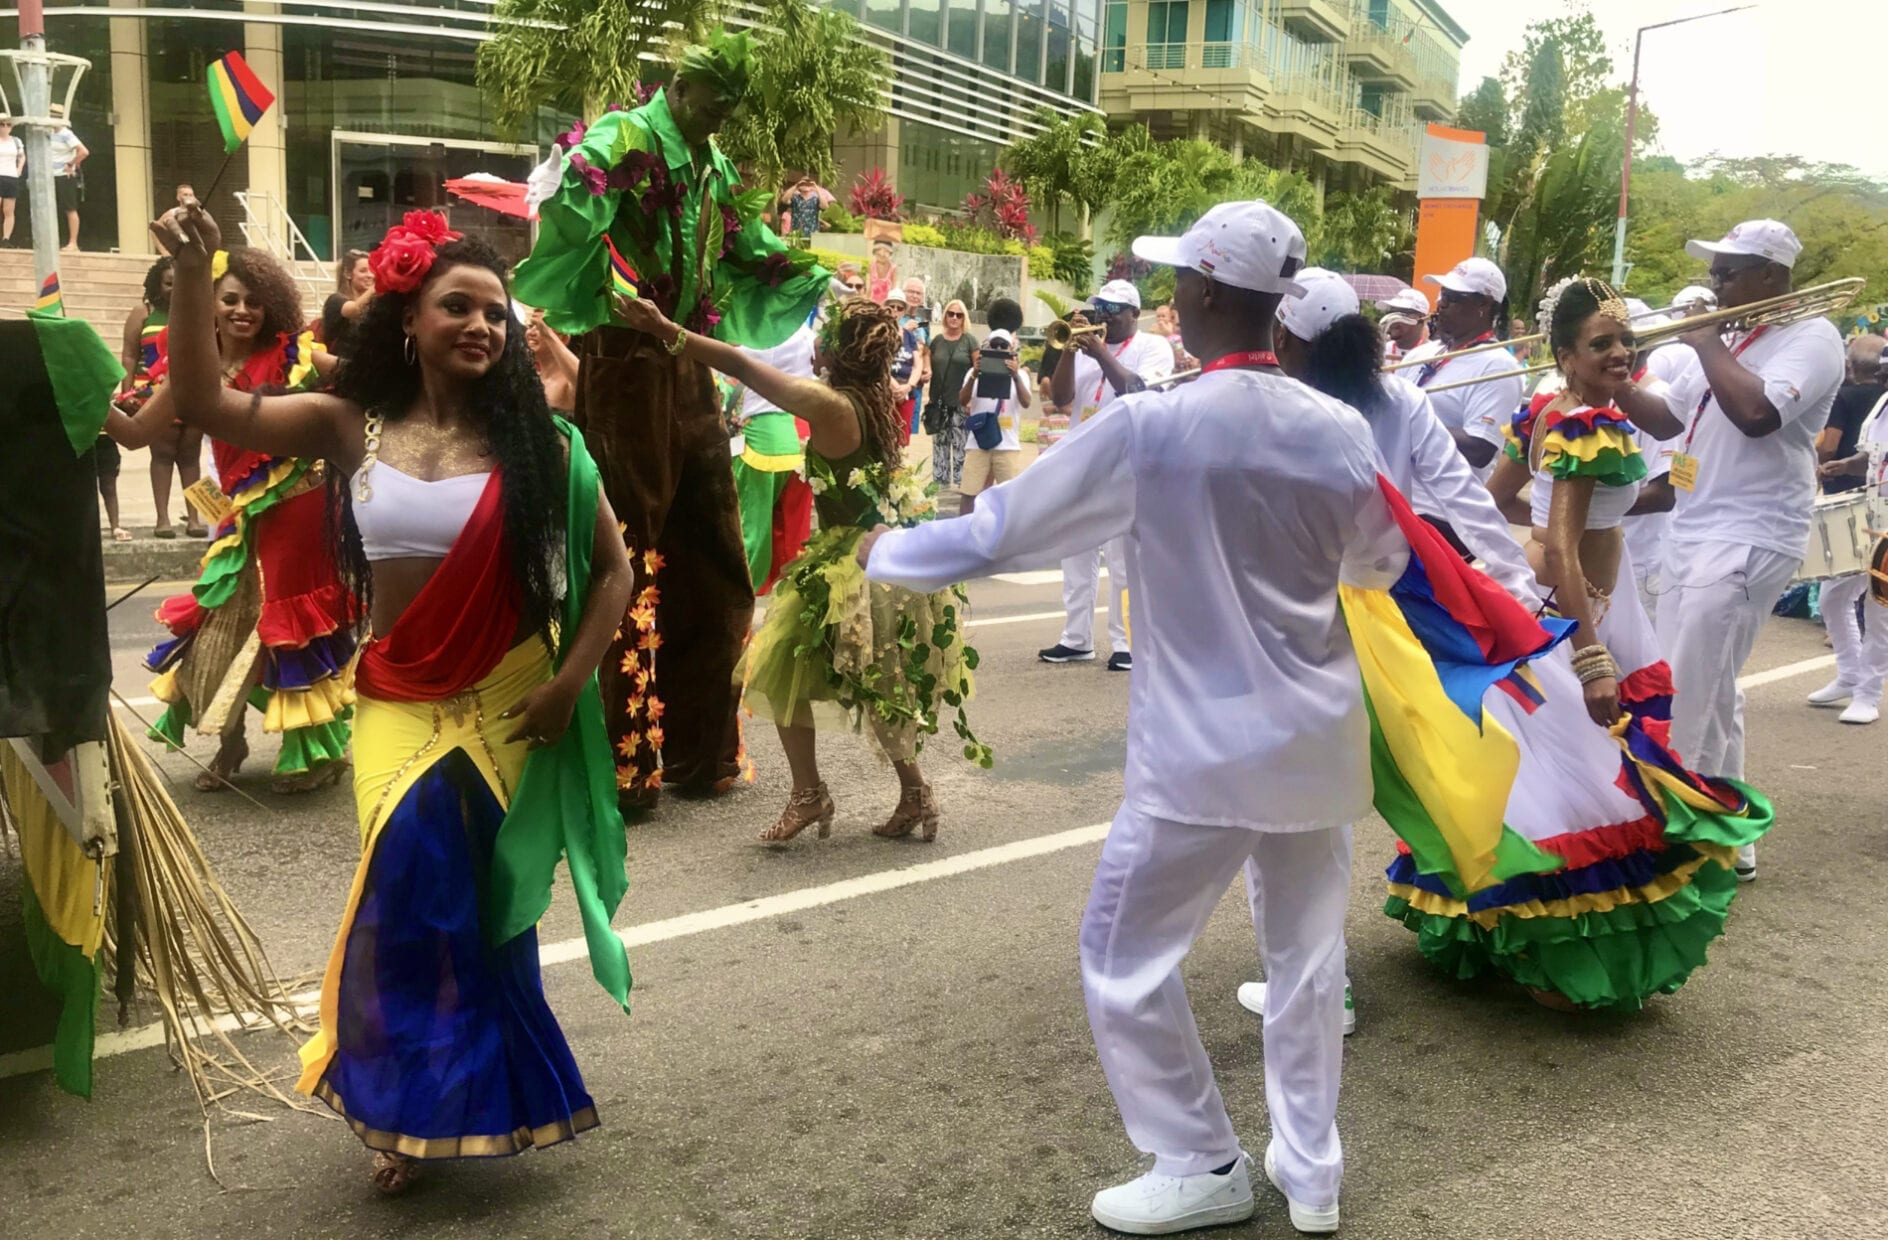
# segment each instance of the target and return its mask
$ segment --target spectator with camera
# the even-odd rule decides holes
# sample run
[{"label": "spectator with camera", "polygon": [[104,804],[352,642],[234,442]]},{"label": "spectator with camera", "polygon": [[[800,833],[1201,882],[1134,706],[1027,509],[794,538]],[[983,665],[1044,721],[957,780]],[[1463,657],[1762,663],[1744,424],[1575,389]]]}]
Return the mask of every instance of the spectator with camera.
[{"label": "spectator with camera", "polygon": [[1015,334],[1023,324],[1022,307],[1013,299],[1001,298],[992,302],[986,314],[991,330],[981,346],[971,351],[971,364],[958,400],[966,412],[964,424],[968,440],[960,485],[963,515],[974,512],[976,496],[985,490],[1016,477],[1022,466],[1018,410],[1029,409],[1034,380],[1020,362]]}]

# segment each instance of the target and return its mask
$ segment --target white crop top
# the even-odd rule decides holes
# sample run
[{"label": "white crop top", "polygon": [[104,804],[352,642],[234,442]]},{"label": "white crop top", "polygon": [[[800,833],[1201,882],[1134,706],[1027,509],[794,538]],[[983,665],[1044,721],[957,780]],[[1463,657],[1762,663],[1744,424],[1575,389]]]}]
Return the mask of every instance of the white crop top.
[{"label": "white crop top", "polygon": [[357,488],[352,509],[367,560],[372,561],[403,557],[444,558],[473,513],[490,477],[490,471],[429,481],[414,477],[378,459],[371,466],[368,498],[362,499]]},{"label": "white crop top", "polygon": [[[1628,511],[1636,501],[1642,485],[1636,482],[1626,485],[1598,485],[1593,488],[1586,521],[1586,530],[1600,530],[1618,527]],[[1554,479],[1547,470],[1535,471],[1530,499],[1531,516],[1534,527],[1548,529]]]}]

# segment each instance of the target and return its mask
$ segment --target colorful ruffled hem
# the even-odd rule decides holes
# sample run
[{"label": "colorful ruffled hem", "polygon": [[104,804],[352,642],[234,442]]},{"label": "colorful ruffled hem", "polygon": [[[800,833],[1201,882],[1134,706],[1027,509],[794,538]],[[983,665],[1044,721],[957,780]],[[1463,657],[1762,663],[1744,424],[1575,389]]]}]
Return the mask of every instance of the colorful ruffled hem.
[{"label": "colorful ruffled hem", "polygon": [[1539,395],[1515,415],[1504,431],[1505,449],[1511,458],[1530,465],[1534,439],[1540,437],[1540,467],[1555,479],[1590,478],[1605,486],[1625,486],[1641,480],[1648,474],[1645,463],[1635,443],[1629,421],[1618,408],[1586,406],[1566,412],[1543,412],[1558,394]]}]

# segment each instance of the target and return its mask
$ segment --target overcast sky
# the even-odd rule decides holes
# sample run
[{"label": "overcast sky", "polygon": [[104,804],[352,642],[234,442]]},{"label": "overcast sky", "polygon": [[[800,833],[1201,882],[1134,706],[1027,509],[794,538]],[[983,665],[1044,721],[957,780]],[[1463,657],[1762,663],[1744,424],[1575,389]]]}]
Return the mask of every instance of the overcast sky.
[{"label": "overcast sky", "polygon": [[[1888,180],[1888,0],[1763,0],[1753,9],[1645,34],[1640,71],[1641,102],[1658,114],[1662,148],[1683,161],[1719,151],[1730,155],[1793,154],[1824,161],[1848,163]],[[1484,75],[1496,75],[1503,55],[1520,45],[1523,28],[1532,20],[1563,12],[1565,0],[1440,0],[1472,37],[1463,50],[1461,88],[1471,91]],[[1736,0],[1590,0],[1589,7],[1608,37],[1620,82],[1630,75],[1634,31],[1640,26],[1728,7]]]}]

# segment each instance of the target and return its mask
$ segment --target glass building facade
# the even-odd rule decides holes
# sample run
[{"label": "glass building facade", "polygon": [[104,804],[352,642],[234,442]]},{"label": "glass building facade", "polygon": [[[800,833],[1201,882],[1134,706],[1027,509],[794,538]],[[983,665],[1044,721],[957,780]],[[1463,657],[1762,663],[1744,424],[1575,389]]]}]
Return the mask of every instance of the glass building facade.
[{"label": "glass building facade", "polygon": [[[219,196],[243,185],[279,203],[321,258],[370,245],[408,208],[444,207],[457,228],[484,235],[504,252],[521,255],[530,240],[525,223],[450,200],[444,181],[481,172],[519,181],[572,118],[545,109],[534,132],[521,138],[501,132],[475,84],[477,49],[490,30],[490,0],[381,0],[356,7],[345,0],[209,1],[148,11],[126,0],[54,8],[46,26],[50,48],[92,61],[74,100],[72,125],[92,153],[85,166],[80,238],[84,248],[149,251],[141,223],[172,202],[179,183],[204,192],[225,161],[205,85],[206,64],[227,50],[241,50],[280,100],[251,142],[231,158]],[[886,48],[893,64],[879,158],[905,195],[919,204],[953,208],[979,184],[1005,146],[1033,131],[1042,108],[1067,114],[1094,107],[1101,0],[825,0],[858,16],[866,36]],[[727,15],[736,26],[754,19],[756,7],[738,0]]]}]

